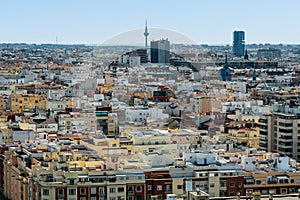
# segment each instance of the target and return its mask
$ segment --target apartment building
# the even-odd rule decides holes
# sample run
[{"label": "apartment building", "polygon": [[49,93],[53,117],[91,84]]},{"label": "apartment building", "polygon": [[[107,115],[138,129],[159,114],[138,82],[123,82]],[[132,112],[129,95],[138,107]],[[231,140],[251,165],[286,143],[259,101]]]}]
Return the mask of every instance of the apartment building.
[{"label": "apartment building", "polygon": [[97,130],[101,130],[103,133],[109,137],[118,137],[119,133],[118,122],[117,114],[116,113],[112,113],[112,108],[110,107],[97,107],[95,112],[96,120],[96,124]]},{"label": "apartment building", "polygon": [[56,118],[58,125],[58,129],[67,133],[78,132],[85,131],[96,132],[96,123],[97,123],[95,115],[94,117],[94,112],[83,112],[81,109],[67,108],[66,107],[65,111],[58,112],[56,116]]},{"label": "apartment building", "polygon": [[208,167],[199,167],[195,169],[193,177],[185,178],[183,182],[184,183],[183,187],[187,186],[186,185],[188,180],[192,182],[192,190],[195,191],[198,189],[203,191],[207,193],[211,197],[221,197],[236,196],[237,192],[241,192],[243,196],[244,175],[241,168],[237,167],[218,167],[214,166]]},{"label": "apartment building", "polygon": [[150,111],[148,107],[138,107],[134,108],[127,108],[125,111],[125,116],[126,122],[138,122],[145,123],[150,116]]},{"label": "apartment building", "polygon": [[134,131],[127,131],[129,132],[124,132],[123,134],[132,140],[133,149],[134,153],[143,152],[154,152],[158,150],[164,150],[165,153],[169,153],[176,154],[176,156],[178,152],[177,149],[177,144],[171,142],[171,135],[170,135],[166,133],[161,133],[157,131],[138,131],[140,132]]},{"label": "apartment building", "polygon": [[46,109],[46,100],[45,96],[41,95],[30,94],[26,95],[12,95],[9,97],[8,104],[8,109],[9,109],[14,113],[21,113],[24,111],[33,111],[37,108],[44,110]]},{"label": "apartment building", "polygon": [[298,108],[290,108],[287,104],[286,106],[278,105],[274,105],[274,110],[271,114],[262,116],[259,120],[260,134],[260,145],[261,149],[266,150],[273,152],[278,152],[279,154],[288,156],[297,160],[300,160],[300,119],[298,113]]},{"label": "apartment building", "polygon": [[4,95],[1,95],[0,98],[0,113],[3,114],[1,115],[6,114],[7,108],[8,96]]},{"label": "apartment building", "polygon": [[123,138],[109,138],[101,136],[95,135],[97,136],[90,136],[89,138],[80,140],[80,144],[82,144],[98,152],[99,156],[100,156],[106,160],[107,162],[106,164],[110,166],[111,168],[115,168],[119,167],[121,159],[127,159],[129,155],[131,155],[133,151],[132,142],[129,138],[121,137]]},{"label": "apartment building", "polygon": [[244,126],[243,127],[239,127],[233,128],[228,130],[228,133],[226,137],[227,139],[235,142],[241,144],[247,145],[252,148],[259,148],[259,128],[257,127],[253,127],[249,128]]},{"label": "apartment building", "polygon": [[256,173],[250,172],[246,172],[244,173],[245,179],[245,183],[244,188],[246,193],[251,193],[258,192],[263,195],[266,195],[271,193],[274,194],[287,195],[285,194],[297,193],[300,183],[300,176],[299,172],[279,172],[274,171],[270,172]]},{"label": "apartment building", "polygon": [[202,94],[204,95],[199,95],[195,96],[191,99],[192,109],[192,111],[196,113],[203,114],[203,115],[211,113],[213,111],[214,103],[215,101],[216,103],[216,98],[212,96],[206,95]]},{"label": "apartment building", "polygon": [[168,194],[172,194],[172,178],[168,170],[158,170],[156,171],[152,170],[148,170],[150,171],[145,171],[146,187],[146,198],[149,199],[154,199],[161,200],[166,199],[166,195]]},{"label": "apartment building", "polygon": [[277,148],[277,143],[274,143],[275,137],[276,136],[277,138],[277,134],[275,135],[274,132],[274,119],[272,115],[270,114],[261,115],[258,121],[259,129],[259,143],[260,149],[270,152],[275,152],[275,151]]}]

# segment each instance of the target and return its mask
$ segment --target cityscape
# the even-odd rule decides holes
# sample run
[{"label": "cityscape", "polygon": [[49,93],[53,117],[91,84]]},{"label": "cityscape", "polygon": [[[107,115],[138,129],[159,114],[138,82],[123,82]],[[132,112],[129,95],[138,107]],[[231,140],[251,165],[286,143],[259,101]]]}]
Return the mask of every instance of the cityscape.
[{"label": "cityscape", "polygon": [[[154,13],[144,13],[153,17],[131,17],[134,2],[129,3],[126,25],[130,26],[130,19],[139,21],[139,28],[113,35],[108,39],[96,41],[93,35],[85,35],[76,41],[64,39],[60,35],[69,34],[70,39],[78,34],[66,33],[59,22],[53,20],[62,31],[53,27],[58,34],[49,36],[43,30],[46,23],[40,25],[41,32],[36,31],[36,40],[30,36],[30,22],[23,32],[10,33],[10,29],[5,25],[0,36],[0,199],[7,200],[196,200],[251,199],[255,200],[300,199],[300,41],[293,38],[293,33],[298,34],[297,29],[286,31],[292,42],[260,41],[259,37],[253,39],[254,32],[246,14],[244,27],[237,22],[232,30],[220,30],[231,43],[210,42],[215,33],[206,42],[172,30],[175,20],[169,15],[173,9],[165,11],[160,23],[170,23],[170,27],[160,28]],[[57,11],[50,14],[49,27],[53,23],[51,18],[66,6],[75,10],[82,6],[92,13],[96,4],[86,5],[75,3],[57,5]],[[79,11],[72,14],[78,32],[88,27],[78,19]],[[24,4],[24,10],[18,10],[22,13],[31,6],[35,9],[48,3],[34,5]],[[25,19],[31,16],[38,17],[39,9],[35,14],[29,9]],[[257,15],[269,5],[264,3],[257,9]],[[119,20],[126,15],[116,13],[115,18]],[[276,32],[269,32],[270,38],[275,38]],[[162,10],[156,9],[156,15],[160,17]],[[188,13],[182,3],[182,14]],[[10,23],[18,24],[12,15]],[[116,12],[124,5],[120,2]],[[202,2],[204,8],[211,4]],[[285,37],[278,31],[278,38]],[[99,22],[114,20],[108,18]],[[281,8],[270,5],[275,10]],[[34,27],[39,28],[38,22]]]}]

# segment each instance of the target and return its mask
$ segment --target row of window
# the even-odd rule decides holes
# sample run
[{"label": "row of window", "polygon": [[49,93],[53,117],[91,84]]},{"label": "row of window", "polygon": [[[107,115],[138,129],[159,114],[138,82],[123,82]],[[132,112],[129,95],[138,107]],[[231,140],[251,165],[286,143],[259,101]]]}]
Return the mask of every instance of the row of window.
[{"label": "row of window", "polygon": [[[123,187],[119,187],[117,188],[109,188],[109,193],[123,193],[125,192],[125,188]],[[77,189],[73,188],[75,189],[68,189],[68,195],[76,195],[77,193]],[[80,188],[79,190],[79,194],[82,195],[86,195],[87,193],[87,189],[85,188]],[[90,194],[97,194],[97,188],[95,187],[91,187],[90,190]],[[105,195],[105,189],[104,187],[100,187],[99,190],[99,195]],[[49,196],[50,192],[49,189],[43,189],[43,196]],[[128,191],[126,191],[130,194],[134,193],[134,186],[129,186]],[[63,189],[59,189],[58,192],[58,196],[62,197],[63,195],[64,197],[64,191]],[[142,192],[142,186],[135,186],[135,191],[138,192]]]},{"label": "row of window", "polygon": [[[149,141],[147,142],[148,145],[155,144],[155,145],[162,144],[166,144],[166,141],[162,141],[161,143],[157,141],[153,142]],[[142,142],[141,145],[145,145],[147,143],[144,142]]]},{"label": "row of window", "polygon": [[[28,98],[20,99],[20,100],[17,98],[12,98],[12,101],[17,101],[22,102],[24,99],[24,101],[28,101]],[[35,99],[33,98],[29,98],[29,101],[31,101]],[[46,99],[44,98],[39,98],[39,100],[44,100]],[[34,100],[36,101],[38,101],[38,100]]]},{"label": "row of window", "polygon": [[[255,181],[254,179],[250,179],[246,181],[245,184],[248,185],[255,185],[253,184],[260,185],[266,185],[267,183],[270,184],[276,184],[274,183],[278,184],[289,183],[288,179],[272,180],[267,180],[269,181],[263,180],[257,180]],[[300,179],[290,179],[290,183],[295,183],[299,184],[300,183]]]},{"label": "row of window", "polygon": [[[157,191],[162,191],[163,188],[162,185],[157,185],[156,188]],[[171,189],[171,185],[166,185],[165,187],[165,191],[170,191]],[[147,190],[150,191],[153,189],[152,185],[147,185]]]}]

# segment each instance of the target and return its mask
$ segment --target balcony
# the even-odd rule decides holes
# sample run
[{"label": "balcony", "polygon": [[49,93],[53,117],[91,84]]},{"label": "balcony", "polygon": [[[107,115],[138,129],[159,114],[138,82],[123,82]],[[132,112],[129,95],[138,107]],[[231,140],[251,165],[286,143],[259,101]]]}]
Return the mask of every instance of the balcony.
[{"label": "balcony", "polygon": [[259,125],[259,129],[263,131],[267,131],[268,129],[268,127],[267,126]]},{"label": "balcony", "polygon": [[259,143],[268,144],[268,140],[265,140],[259,139]]},{"label": "balcony", "polygon": [[268,120],[266,119],[260,118],[258,121],[258,123],[260,123],[264,124],[268,123]]},{"label": "balcony", "polygon": [[287,133],[282,132],[278,133],[278,136],[281,135],[279,136],[290,137],[294,134],[292,133]]},{"label": "balcony", "polygon": [[279,143],[278,146],[279,151],[280,149],[284,150],[288,149],[292,150],[293,146],[292,144]]},{"label": "balcony", "polygon": [[279,145],[288,146],[292,146],[293,144],[293,140],[291,139],[279,139],[278,141]]},{"label": "balcony", "polygon": [[293,133],[293,127],[281,127],[279,126],[277,130],[279,131],[277,132],[291,133]]}]

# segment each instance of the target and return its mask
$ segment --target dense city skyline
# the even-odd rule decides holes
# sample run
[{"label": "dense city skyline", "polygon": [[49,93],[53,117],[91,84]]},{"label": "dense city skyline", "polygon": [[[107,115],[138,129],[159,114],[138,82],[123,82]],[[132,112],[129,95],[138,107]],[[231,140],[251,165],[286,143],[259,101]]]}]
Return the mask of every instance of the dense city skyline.
[{"label": "dense city skyline", "polygon": [[168,0],[160,1],[94,1],[37,1],[30,0],[11,3],[7,0],[1,4],[0,57],[0,200],[155,200],[264,199],[299,200],[300,194],[300,40],[297,19],[299,3],[293,0],[281,1],[193,0],[184,3]]},{"label": "dense city skyline", "polygon": [[238,1],[234,0],[226,1],[194,1],[174,3],[173,1],[132,1],[128,2],[116,1],[89,1],[89,3],[81,1],[53,1],[39,2],[30,0],[26,1],[13,2],[9,1],[2,2],[1,21],[0,43],[12,43],[16,42],[37,43],[44,43],[77,44],[81,43],[86,44],[100,44],[121,33],[137,29],[143,28],[145,19],[148,19],[148,26],[151,28],[161,28],[175,31],[184,35],[200,44],[232,44],[232,32],[235,30],[244,30],[246,33],[246,44],[257,43],[282,43],[295,44],[300,43],[300,30],[298,26],[299,13],[297,9],[300,3],[296,0],[280,1]]}]

